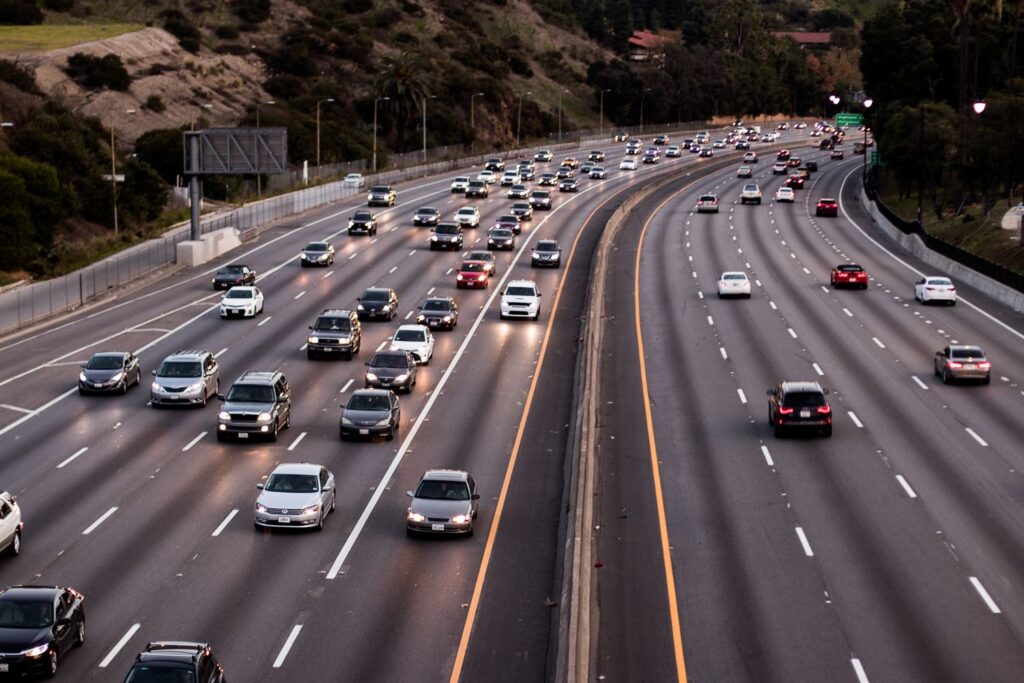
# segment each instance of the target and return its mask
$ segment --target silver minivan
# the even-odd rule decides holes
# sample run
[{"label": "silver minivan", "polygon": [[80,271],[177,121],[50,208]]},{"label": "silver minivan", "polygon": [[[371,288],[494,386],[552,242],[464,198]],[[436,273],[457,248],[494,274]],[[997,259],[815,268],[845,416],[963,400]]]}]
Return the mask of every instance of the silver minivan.
[{"label": "silver minivan", "polygon": [[151,388],[150,404],[155,408],[164,405],[192,405],[205,406],[208,399],[219,392],[219,367],[212,353],[208,351],[186,350],[169,355],[153,373],[154,379]]}]

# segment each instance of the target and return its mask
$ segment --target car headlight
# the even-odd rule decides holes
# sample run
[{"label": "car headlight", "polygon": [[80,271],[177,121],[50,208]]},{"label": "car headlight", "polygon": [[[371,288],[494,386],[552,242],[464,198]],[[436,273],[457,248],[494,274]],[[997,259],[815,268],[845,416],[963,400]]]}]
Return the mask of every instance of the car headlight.
[{"label": "car headlight", "polygon": [[186,388],[186,392],[189,393],[197,392],[202,390],[205,384],[201,381],[193,383]]},{"label": "car headlight", "polygon": [[307,254],[303,253],[299,255],[302,260],[308,260],[308,258]]},{"label": "car headlight", "polygon": [[371,201],[373,200],[373,196],[372,194],[368,194],[367,197],[367,201]]},{"label": "car headlight", "polygon": [[158,383],[154,382],[151,385],[151,391],[158,392],[162,391],[162,388]]},{"label": "car headlight", "polygon": [[45,643],[39,646],[26,650],[22,651],[20,654],[24,656],[34,658],[39,657],[43,655],[48,651],[50,647],[50,643]]},{"label": "car headlight", "polygon": [[318,260],[325,260],[328,258],[328,254],[324,253],[318,257]]},{"label": "car headlight", "polygon": [[443,317],[444,322],[449,322],[452,320],[452,316],[451,315],[447,315]]},{"label": "car headlight", "polygon": [[357,307],[358,312],[359,311],[361,311],[365,310],[363,305],[361,304],[360,303]]},{"label": "car headlight", "polygon": [[343,425],[352,426],[354,425],[354,422],[350,419],[344,416],[342,416],[341,422]]},{"label": "car headlight", "polygon": [[439,238],[435,235],[434,235],[432,236],[431,237],[431,241],[437,241],[438,239]]},{"label": "car headlight", "polygon": [[385,304],[382,308],[383,311],[388,311],[391,309],[391,305],[389,304]]},{"label": "car headlight", "polygon": [[265,513],[268,511],[266,506],[258,502],[255,505],[256,512],[259,513]]},{"label": "car headlight", "polygon": [[232,418],[230,418],[230,414],[226,411],[221,411],[218,415],[218,419],[222,421],[228,421]]},{"label": "car headlight", "polygon": [[495,240],[493,239],[489,239],[488,242],[490,244],[494,244],[495,242]]},{"label": "car headlight", "polygon": [[82,382],[86,382],[87,380],[86,374],[83,371],[81,374],[80,372],[79,380]]},{"label": "car headlight", "polygon": [[463,275],[462,274],[458,274],[457,277],[457,281],[463,281],[464,279]]},{"label": "car headlight", "polygon": [[309,336],[307,339],[307,343],[310,344],[317,344],[320,342],[319,341],[318,337],[314,336]]},{"label": "car headlight", "polygon": [[269,423],[272,418],[271,414],[267,412],[263,412],[258,415],[257,422],[262,423]]},{"label": "car headlight", "polygon": [[301,514],[314,514],[320,511],[320,507],[317,503],[317,505],[310,506],[302,509]]},{"label": "car headlight", "polygon": [[349,220],[348,226],[350,229],[354,227],[355,224],[354,221]]},{"label": "car headlight", "polygon": [[400,383],[406,381],[409,377],[408,373],[407,373],[396,376],[393,380],[397,383]]},{"label": "car headlight", "polygon": [[539,252],[533,251],[531,257],[534,259],[538,259],[542,258],[541,254]]},{"label": "car headlight", "polygon": [[385,419],[378,421],[375,426],[380,427],[385,427],[389,426],[390,422],[390,418],[385,418]]},{"label": "car headlight", "polygon": [[423,514],[414,512],[409,510],[407,514],[407,520],[414,522],[422,522],[426,521],[426,517]]},{"label": "car headlight", "polygon": [[376,374],[372,372],[367,372],[366,375],[366,379],[369,381],[376,381],[378,378]]},{"label": "car headlight", "polygon": [[426,316],[422,314],[418,314],[416,318],[417,323],[422,323],[426,321]]},{"label": "car headlight", "polygon": [[464,524],[468,522],[471,518],[471,516],[467,514],[457,515],[451,518],[451,522],[457,524]]}]

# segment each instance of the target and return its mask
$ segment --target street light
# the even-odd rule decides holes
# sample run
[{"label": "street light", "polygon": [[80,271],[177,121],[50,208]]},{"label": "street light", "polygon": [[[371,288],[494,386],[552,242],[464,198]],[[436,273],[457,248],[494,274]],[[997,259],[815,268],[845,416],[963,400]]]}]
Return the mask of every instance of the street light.
[{"label": "street light", "polygon": [[651,88],[644,88],[641,92],[640,123],[639,121],[640,133],[642,135],[644,127],[644,110],[645,94],[653,89]]},{"label": "street light", "polygon": [[[195,112],[193,111],[190,116],[190,130],[193,131],[195,130],[196,116]],[[198,105],[198,107],[209,111],[213,109],[213,104],[207,103]]]},{"label": "street light", "polygon": [[373,143],[372,166],[373,173],[377,173],[377,122],[378,102],[385,101],[392,99],[388,96],[376,98],[374,102],[373,131]]},{"label": "street light", "polygon": [[427,156],[427,134],[426,111],[427,100],[437,98],[433,95],[424,95],[422,103],[423,109],[422,117],[423,139],[422,148],[423,146],[423,161],[426,162]]},{"label": "street light", "polygon": [[560,89],[558,96],[558,141],[561,142],[562,138],[562,98],[563,94],[569,91],[566,89]]},{"label": "street light", "polygon": [[471,152],[475,146],[475,122],[474,101],[476,97],[484,96],[484,93],[480,92],[471,95],[470,115],[471,139]]},{"label": "street light", "polygon": [[[112,115],[110,125],[110,129],[111,137],[110,141],[111,155],[111,172],[112,192],[113,214],[115,234],[115,239],[118,235],[119,231],[117,204],[117,193],[116,156],[115,137],[114,118]],[[128,109],[124,111],[125,115],[131,115],[137,112],[135,109]]]},{"label": "street light", "polygon": [[977,101],[972,104],[974,112],[978,115],[981,115],[986,108],[987,107],[987,103],[983,101]]},{"label": "street light", "polygon": [[518,103],[517,124],[516,145],[517,150],[520,145],[521,119],[522,99],[524,95],[531,95],[533,91],[526,91],[528,92],[518,94]]},{"label": "street light", "polygon": [[336,100],[333,98],[325,98],[323,99],[317,100],[316,107],[316,157],[317,175],[319,178],[319,171],[321,163],[321,157],[320,134],[321,130],[320,121],[320,107],[322,103],[332,103]]},{"label": "street light", "polygon": [[[862,184],[866,189],[867,179],[867,158],[868,154],[867,149],[867,133],[868,125],[867,125],[866,116],[863,125],[864,130],[863,153],[864,153],[862,177]],[[873,105],[873,99],[868,98],[863,101],[866,115],[868,109]]]},{"label": "street light", "polygon": [[[839,96],[834,94],[830,94],[828,98],[829,102],[831,102],[834,106],[838,105],[841,100]],[[825,116],[826,122],[828,118],[827,111],[827,104],[826,107]]]},{"label": "street light", "polygon": [[611,89],[602,89],[599,91],[600,101],[600,115],[599,132],[599,136],[603,138],[603,104],[604,94],[611,91]]},{"label": "street light", "polygon": [[[260,128],[260,111],[262,106],[267,105],[275,105],[277,101],[273,100],[264,101],[258,102],[256,106],[256,129]],[[258,196],[261,196],[261,174],[257,173],[257,192]]]}]

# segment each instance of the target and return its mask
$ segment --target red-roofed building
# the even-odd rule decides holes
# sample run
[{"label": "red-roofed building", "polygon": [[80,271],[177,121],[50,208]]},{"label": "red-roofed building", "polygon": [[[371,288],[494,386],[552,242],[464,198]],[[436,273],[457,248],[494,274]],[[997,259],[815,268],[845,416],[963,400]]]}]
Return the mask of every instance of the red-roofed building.
[{"label": "red-roofed building", "polygon": [[789,38],[798,44],[802,49],[809,50],[828,50],[831,46],[831,32],[825,32],[792,31],[794,32],[774,32],[773,36]]},{"label": "red-roofed building", "polygon": [[663,62],[664,58],[664,51],[665,39],[654,33],[644,30],[636,30],[628,40],[629,46],[629,57],[630,61],[645,62],[654,61]]}]

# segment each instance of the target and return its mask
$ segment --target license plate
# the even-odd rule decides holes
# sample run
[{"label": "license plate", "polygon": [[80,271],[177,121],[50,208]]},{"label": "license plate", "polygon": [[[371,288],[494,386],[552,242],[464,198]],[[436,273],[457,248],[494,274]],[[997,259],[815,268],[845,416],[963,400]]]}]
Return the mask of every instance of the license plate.
[{"label": "license plate", "polygon": [[428,322],[431,327],[436,327],[439,325],[439,321],[435,320],[432,320]]},{"label": "license plate", "polygon": [[249,433],[242,432],[237,434],[238,438],[242,439],[246,439],[249,437]]},{"label": "license plate", "polygon": [[800,410],[800,417],[803,418],[808,418],[812,415],[810,409],[805,408]]},{"label": "license plate", "polygon": [[976,365],[974,364],[964,364],[964,369],[968,370],[972,370],[976,369]]},{"label": "license plate", "polygon": [[368,435],[369,433],[369,429],[359,429],[359,434],[364,435]]},{"label": "license plate", "polygon": [[281,516],[276,520],[281,524],[289,524],[291,520],[290,517],[285,516]]},{"label": "license plate", "polygon": [[9,664],[5,663],[0,663],[0,672],[8,672],[9,670]]},{"label": "license plate", "polygon": [[94,388],[102,388],[104,384],[100,383],[95,383],[93,384]]},{"label": "license plate", "polygon": [[443,525],[445,524],[432,524],[431,527],[432,531],[444,531],[445,526]]}]

